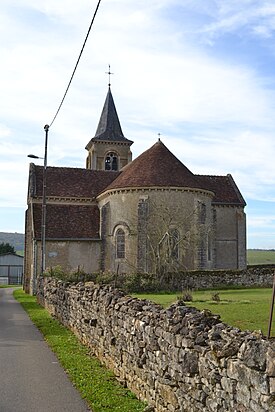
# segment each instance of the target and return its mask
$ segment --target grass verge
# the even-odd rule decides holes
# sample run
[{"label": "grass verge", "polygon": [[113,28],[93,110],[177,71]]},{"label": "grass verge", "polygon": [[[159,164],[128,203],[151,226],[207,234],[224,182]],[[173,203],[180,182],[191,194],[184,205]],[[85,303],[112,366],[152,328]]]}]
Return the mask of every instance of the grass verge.
[{"label": "grass verge", "polygon": [[9,285],[3,284],[5,285],[0,285],[0,288],[12,288],[10,287],[15,288],[22,288],[22,286],[20,285]]},{"label": "grass verge", "polygon": [[30,318],[42,333],[50,347],[56,355],[74,385],[80,392],[82,396],[88,403],[94,412],[110,411],[115,412],[143,412],[146,405],[137,399],[134,394],[127,389],[121,386],[115,378],[113,374],[104,367],[100,363],[95,357],[89,355],[89,349],[80,343],[73,333],[63,326],[56,320],[52,318],[44,308],[37,304],[35,297],[24,293],[21,288],[14,291],[14,296],[21,304],[28,314]]}]

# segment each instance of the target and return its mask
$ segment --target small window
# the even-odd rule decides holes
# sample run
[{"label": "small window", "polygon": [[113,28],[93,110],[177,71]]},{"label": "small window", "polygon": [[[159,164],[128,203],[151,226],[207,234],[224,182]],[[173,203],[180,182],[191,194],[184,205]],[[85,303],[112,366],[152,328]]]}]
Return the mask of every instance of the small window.
[{"label": "small window", "polygon": [[212,241],[210,233],[208,233],[207,236],[207,257],[208,261],[211,261],[212,259]]},{"label": "small window", "polygon": [[122,229],[118,229],[116,233],[116,258],[119,258],[124,259],[125,257],[125,233]]},{"label": "small window", "polygon": [[201,224],[205,224],[206,222],[206,205],[204,203],[200,203],[199,201],[199,223]]},{"label": "small window", "polygon": [[172,229],[170,232],[170,244],[171,256],[174,260],[178,260],[179,258],[179,238],[180,240],[179,231],[176,229]]},{"label": "small window", "polygon": [[105,170],[111,170],[116,171],[118,170],[118,166],[117,155],[115,153],[111,152],[109,152],[106,157],[105,160]]}]

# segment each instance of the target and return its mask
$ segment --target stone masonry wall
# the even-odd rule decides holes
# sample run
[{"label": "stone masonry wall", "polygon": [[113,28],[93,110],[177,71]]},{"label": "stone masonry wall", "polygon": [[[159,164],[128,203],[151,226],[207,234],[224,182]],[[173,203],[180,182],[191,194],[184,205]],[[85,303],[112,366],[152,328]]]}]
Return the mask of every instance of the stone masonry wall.
[{"label": "stone masonry wall", "polygon": [[172,290],[193,289],[209,289],[221,287],[239,286],[250,287],[272,287],[275,270],[275,266],[271,265],[264,265],[262,266],[252,266],[242,270],[216,270],[179,272],[167,276],[167,287]]},{"label": "stone masonry wall", "polygon": [[[245,270],[203,270],[167,273],[162,275],[147,273],[131,274],[122,274],[109,276],[109,281],[116,285],[117,287],[127,291],[140,293],[147,292],[168,291],[179,292],[190,289],[191,290],[204,289],[240,287],[272,287],[275,270],[275,265],[265,265],[261,266],[253,266],[249,267]],[[90,278],[90,280],[95,280],[95,278]]]},{"label": "stone masonry wall", "polygon": [[122,292],[109,286],[100,286],[93,283],[85,283],[71,284],[45,277],[39,288],[38,299],[49,311],[76,334],[107,367],[113,370],[118,379],[126,384],[140,399],[145,400],[158,412],[212,412],[216,411],[243,412],[275,412],[275,342],[264,340],[260,334],[240,331],[221,322],[218,317],[207,311],[199,311],[180,303],[173,305],[166,310],[146,300],[140,300],[126,295]]}]

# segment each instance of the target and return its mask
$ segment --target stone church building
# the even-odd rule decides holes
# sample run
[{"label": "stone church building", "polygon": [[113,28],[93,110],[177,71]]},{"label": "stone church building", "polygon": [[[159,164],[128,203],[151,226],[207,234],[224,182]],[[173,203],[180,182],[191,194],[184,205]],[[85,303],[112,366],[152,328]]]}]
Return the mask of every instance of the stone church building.
[{"label": "stone church building", "polygon": [[[117,113],[111,91],[109,87],[95,136],[86,145],[87,153],[86,168],[47,167],[46,208],[46,268],[60,265],[69,272],[80,266],[86,272],[110,271],[127,273],[140,272],[161,273],[169,271],[192,269],[241,269],[246,267],[246,220],[244,209],[246,204],[231,175],[220,176],[200,175],[194,174],[159,140],[151,147],[132,161],[131,146],[133,142],[124,136]],[[41,252],[41,216],[43,177],[43,167],[31,163],[29,173],[28,196],[28,207],[26,212],[25,251],[25,288],[32,292],[40,270]]]}]

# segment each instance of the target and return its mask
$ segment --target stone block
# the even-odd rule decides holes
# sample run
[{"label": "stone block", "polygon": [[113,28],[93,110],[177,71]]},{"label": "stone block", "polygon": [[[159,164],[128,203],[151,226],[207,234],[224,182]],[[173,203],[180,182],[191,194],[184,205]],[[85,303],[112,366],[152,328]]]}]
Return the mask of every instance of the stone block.
[{"label": "stone block", "polygon": [[247,408],[249,407],[251,396],[250,388],[246,385],[240,381],[237,383],[236,390],[236,398],[237,402]]},{"label": "stone block", "polygon": [[237,382],[236,380],[224,377],[222,377],[221,380],[221,386],[227,394],[228,397],[233,399],[234,398],[234,394],[236,389]]},{"label": "stone block", "polygon": [[258,339],[254,338],[243,343],[240,349],[238,357],[249,367],[255,369],[264,371],[266,368],[266,360],[267,350],[266,343],[262,339]]},{"label": "stone block", "polygon": [[275,377],[275,348],[270,346],[269,345],[267,352],[267,363],[266,372],[268,376]]},{"label": "stone block", "polygon": [[271,394],[275,394],[275,377],[271,377],[269,378],[270,392]]}]

